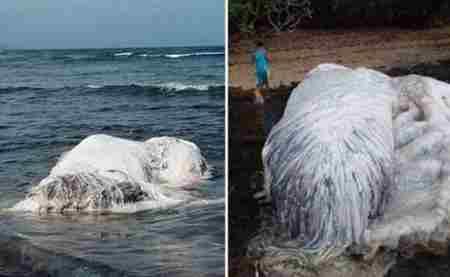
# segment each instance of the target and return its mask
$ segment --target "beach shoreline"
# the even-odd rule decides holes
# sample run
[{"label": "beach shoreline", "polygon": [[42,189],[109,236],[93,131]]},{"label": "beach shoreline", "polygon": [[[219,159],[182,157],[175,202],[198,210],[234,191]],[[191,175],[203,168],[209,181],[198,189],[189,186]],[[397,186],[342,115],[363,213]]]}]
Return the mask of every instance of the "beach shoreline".
[{"label": "beach shoreline", "polygon": [[[272,56],[270,83],[271,89],[268,94],[286,86],[291,87],[301,81],[309,70],[321,63],[338,63],[352,68],[362,66],[388,72],[394,68],[403,68],[425,63],[432,63],[450,59],[450,26],[427,29],[409,29],[391,28],[369,29],[303,30],[281,33],[264,39],[265,44]],[[238,36],[234,36],[230,43],[229,66],[229,76],[230,96],[247,96],[253,93],[255,86],[254,66],[251,62],[251,56],[256,38],[239,39]]]}]

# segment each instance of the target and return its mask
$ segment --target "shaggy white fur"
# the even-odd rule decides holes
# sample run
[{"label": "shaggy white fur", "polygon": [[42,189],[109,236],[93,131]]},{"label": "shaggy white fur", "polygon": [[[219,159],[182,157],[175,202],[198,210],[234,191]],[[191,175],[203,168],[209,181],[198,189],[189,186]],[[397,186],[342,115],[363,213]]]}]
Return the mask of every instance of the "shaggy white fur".
[{"label": "shaggy white fur", "polygon": [[393,159],[392,104],[395,93],[388,81],[388,77],[373,71],[365,69],[352,70],[341,67],[327,65],[324,71],[319,67],[308,74],[307,78],[292,92],[282,118],[271,131],[263,150],[263,158],[267,189],[271,195],[279,222],[286,226],[291,237],[299,238],[305,242],[304,248],[312,250],[361,241],[370,217],[376,217],[382,212],[387,193],[387,188],[392,182]]},{"label": "shaggy white fur", "polygon": [[413,75],[397,78],[391,78],[379,72],[365,68],[351,69],[337,65],[327,64],[319,66],[308,73],[306,78],[291,94],[283,116],[270,133],[263,150],[266,191],[271,197],[274,207],[276,223],[285,228],[291,239],[301,242],[301,250],[309,252],[322,252],[328,249],[343,249],[352,244],[374,247],[380,246],[397,248],[400,241],[409,242],[409,248],[414,245],[428,245],[432,242],[445,241],[448,236],[450,204],[450,112],[447,98],[450,94],[450,85],[430,78]]},{"label": "shaggy white fur", "polygon": [[105,135],[94,135],[88,137],[67,153],[63,154],[48,176],[32,189],[25,199],[14,206],[14,210],[42,211],[89,210],[121,210],[134,211],[144,208],[153,208],[176,204],[194,198],[195,192],[194,187],[203,179],[209,177],[209,168],[199,149],[195,144],[180,139],[168,137],[153,138],[145,142],[132,141]]}]

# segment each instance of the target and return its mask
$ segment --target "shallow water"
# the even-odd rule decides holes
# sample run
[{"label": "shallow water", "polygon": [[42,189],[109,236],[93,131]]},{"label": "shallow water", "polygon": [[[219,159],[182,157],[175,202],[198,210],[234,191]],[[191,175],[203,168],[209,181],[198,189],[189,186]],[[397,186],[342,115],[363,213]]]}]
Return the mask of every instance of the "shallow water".
[{"label": "shallow water", "polygon": [[[213,177],[202,186],[205,203],[179,206],[171,209],[127,214],[77,215],[73,214],[40,216],[23,213],[0,212],[0,238],[5,235],[17,236],[53,255],[81,258],[86,264],[97,263],[127,275],[140,276],[224,276],[224,95],[224,66],[223,47],[204,48],[121,49],[5,51],[0,58],[0,209],[9,208],[22,199],[30,187],[45,177],[60,155],[89,135],[102,133],[135,140],[143,140],[157,136],[174,136],[197,143],[210,164],[215,168]],[[10,269],[19,266],[2,258],[0,262],[0,276],[15,276]],[[179,53],[208,53],[212,54],[171,57],[164,56]],[[131,55],[113,55],[132,51]]]}]

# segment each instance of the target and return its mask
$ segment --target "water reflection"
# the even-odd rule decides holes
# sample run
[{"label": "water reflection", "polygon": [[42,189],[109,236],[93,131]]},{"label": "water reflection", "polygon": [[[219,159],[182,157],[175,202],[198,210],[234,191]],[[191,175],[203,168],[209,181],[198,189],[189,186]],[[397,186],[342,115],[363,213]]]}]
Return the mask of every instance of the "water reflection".
[{"label": "water reflection", "polygon": [[223,202],[218,201],[207,205],[187,206],[169,210],[150,211],[129,215],[108,214],[98,215],[93,214],[75,215],[56,215],[38,216],[30,214],[3,214],[0,218],[2,225],[2,234],[15,234],[25,239],[34,246],[56,256],[62,255],[81,258],[86,262],[93,261],[101,264],[110,265],[116,271],[138,276],[193,276],[209,276],[214,275],[223,276],[219,269],[223,268],[224,238],[223,228],[217,228],[211,231],[211,225],[218,226],[223,225],[224,219],[223,213],[224,207]]}]

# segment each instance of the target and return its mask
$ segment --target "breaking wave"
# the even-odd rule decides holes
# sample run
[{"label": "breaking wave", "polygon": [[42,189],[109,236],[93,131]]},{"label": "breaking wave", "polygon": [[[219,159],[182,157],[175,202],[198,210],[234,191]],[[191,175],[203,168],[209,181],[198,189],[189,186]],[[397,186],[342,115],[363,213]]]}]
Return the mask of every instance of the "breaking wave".
[{"label": "breaking wave", "polygon": [[168,54],[164,55],[164,57],[171,58],[180,58],[196,56],[216,56],[218,55],[223,56],[224,54],[224,52],[195,52],[193,53],[175,54]]},{"label": "breaking wave", "polygon": [[36,87],[19,86],[17,87],[0,87],[0,94],[5,94],[23,91],[32,91],[45,93],[45,91],[74,90],[79,90],[89,92],[93,92],[97,91],[102,92],[106,92],[110,91],[113,92],[118,91],[126,93],[129,92],[151,92],[156,93],[179,92],[204,92],[222,90],[225,88],[224,84],[210,83],[212,84],[186,84],[179,82],[166,82],[168,83],[154,84],[131,84],[117,85],[89,84],[79,87],[44,88]]}]

